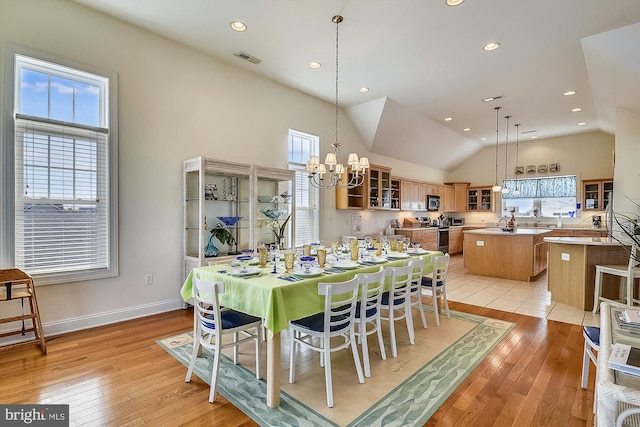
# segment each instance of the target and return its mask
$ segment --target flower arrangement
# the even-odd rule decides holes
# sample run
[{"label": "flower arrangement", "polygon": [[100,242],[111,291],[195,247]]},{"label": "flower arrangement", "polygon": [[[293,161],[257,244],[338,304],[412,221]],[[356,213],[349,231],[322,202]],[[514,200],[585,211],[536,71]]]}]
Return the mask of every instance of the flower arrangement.
[{"label": "flower arrangement", "polygon": [[281,248],[284,244],[286,227],[290,219],[291,215],[290,213],[281,225],[279,219],[272,219],[268,221],[261,222],[258,226],[260,228],[268,227],[273,234],[276,242]]}]

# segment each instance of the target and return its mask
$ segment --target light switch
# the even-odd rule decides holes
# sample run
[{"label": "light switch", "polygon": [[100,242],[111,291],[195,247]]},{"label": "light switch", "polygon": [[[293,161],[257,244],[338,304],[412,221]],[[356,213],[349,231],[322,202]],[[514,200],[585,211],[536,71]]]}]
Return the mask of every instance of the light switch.
[{"label": "light switch", "polygon": [[561,259],[565,261],[570,261],[570,254],[566,253],[562,253],[561,255]]},{"label": "light switch", "polygon": [[484,246],[484,241],[479,240],[479,241],[476,242],[477,246]]}]

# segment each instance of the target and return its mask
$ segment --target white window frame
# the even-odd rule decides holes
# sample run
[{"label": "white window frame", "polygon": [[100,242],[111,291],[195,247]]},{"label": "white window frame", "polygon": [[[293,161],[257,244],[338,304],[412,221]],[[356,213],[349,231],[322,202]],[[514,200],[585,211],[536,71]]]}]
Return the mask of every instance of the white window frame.
[{"label": "white window frame", "polygon": [[[16,242],[15,186],[16,182],[15,174],[17,170],[15,163],[17,153],[15,148],[16,128],[16,119],[18,96],[16,92],[16,57],[20,55],[78,71],[78,76],[87,73],[104,77],[107,82],[105,90],[107,110],[99,112],[104,118],[104,127],[109,131],[106,135],[107,147],[106,169],[108,208],[108,227],[105,248],[108,252],[106,266],[99,268],[85,269],[36,274],[32,274],[36,284],[52,284],[91,280],[117,276],[119,272],[118,257],[118,173],[117,78],[115,73],[67,60],[45,53],[7,43],[5,45],[4,96],[0,109],[3,130],[1,134],[0,149],[1,159],[0,186],[3,190],[0,196],[0,231],[3,237],[0,242],[0,268],[15,268]],[[59,124],[54,120],[41,120],[48,123]]]},{"label": "white window frame", "polygon": [[[305,169],[306,162],[301,161],[305,159],[296,159],[299,161],[291,160],[291,138],[296,137],[303,139],[310,140],[313,146],[311,154],[317,154],[319,150],[319,137],[314,135],[291,129],[288,130],[288,169],[296,171],[296,193],[294,209],[296,213],[295,229],[295,246],[301,246],[308,243],[320,241],[320,190],[310,185],[307,171]],[[311,206],[302,206],[306,194]],[[307,191],[301,186],[306,182],[309,186]],[[315,227],[309,227],[310,222],[316,225]],[[311,228],[311,232],[305,232]]]}]

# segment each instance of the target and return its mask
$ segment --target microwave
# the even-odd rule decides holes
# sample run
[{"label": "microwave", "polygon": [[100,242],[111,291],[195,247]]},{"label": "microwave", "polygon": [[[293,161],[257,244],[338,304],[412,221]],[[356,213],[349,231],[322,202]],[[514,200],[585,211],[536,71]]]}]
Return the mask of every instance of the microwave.
[{"label": "microwave", "polygon": [[426,203],[427,211],[439,211],[440,209],[440,196],[436,195],[427,195],[426,198]]},{"label": "microwave", "polygon": [[451,225],[464,225],[464,218],[450,218],[450,221]]}]

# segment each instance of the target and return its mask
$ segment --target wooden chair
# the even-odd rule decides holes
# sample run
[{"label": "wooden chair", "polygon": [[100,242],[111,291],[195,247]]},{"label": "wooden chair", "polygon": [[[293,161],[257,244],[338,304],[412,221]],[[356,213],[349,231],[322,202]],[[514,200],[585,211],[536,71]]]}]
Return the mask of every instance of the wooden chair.
[{"label": "wooden chair", "polygon": [[[219,294],[224,293],[224,282],[205,282],[194,276],[193,280],[194,288],[194,339],[192,356],[184,382],[190,382],[191,377],[201,346],[213,350],[214,356],[209,398],[209,402],[214,403],[222,348],[234,347],[234,363],[238,365],[238,346],[247,341],[255,340],[256,379],[261,379],[260,366],[261,342],[261,333],[262,319],[227,308],[221,307],[219,303]],[[223,344],[222,335],[233,334],[233,342]],[[254,329],[254,332],[248,332],[247,329]],[[238,339],[240,334],[245,337]]]},{"label": "wooden chair", "polygon": [[371,377],[367,336],[372,334],[377,333],[382,360],[386,360],[386,354],[381,329],[380,307],[384,284],[385,274],[382,266],[378,272],[366,274],[361,273],[356,276],[360,281],[361,284],[359,300],[357,304],[356,315],[356,324],[355,333],[358,338],[362,348],[363,355],[364,373],[366,377]]},{"label": "wooden chair", "polygon": [[[295,380],[295,358],[297,345],[301,345],[306,348],[320,353],[320,363],[325,369],[325,376],[327,400],[327,407],[334,407],[330,353],[351,347],[359,382],[364,384],[364,379],[355,340],[355,316],[358,297],[359,283],[359,278],[355,277],[345,282],[331,283],[318,282],[318,295],[325,295],[325,308],[324,312],[289,322],[289,328],[291,332],[289,382],[293,384]],[[332,348],[331,337],[340,337],[344,339]]]},{"label": "wooden chair", "polygon": [[[640,300],[634,298],[634,280],[640,278],[640,268],[638,265],[640,262],[640,251],[638,246],[634,244],[631,246],[629,258],[627,265],[596,265],[596,275],[594,297],[593,313],[597,313],[600,306],[600,301],[604,301],[616,303],[622,303],[631,306],[635,303],[640,303]],[[602,283],[604,274],[614,275],[620,277],[620,291],[621,301],[613,301],[602,296]]]},{"label": "wooden chair", "polygon": [[[19,334],[23,335],[33,332],[34,338],[26,341],[5,345],[0,348],[0,352],[7,351],[35,343],[39,345],[43,353],[46,354],[46,344],[39,311],[34,284],[31,276],[24,272],[18,269],[4,269],[0,271],[0,286],[5,286],[5,293],[4,297],[0,297],[0,302],[4,302],[12,300],[21,300],[22,310],[22,314],[18,316],[14,316],[0,317],[0,324],[21,321],[23,325],[21,329],[0,334],[0,338]],[[24,314],[24,299],[28,300],[30,310],[30,314]],[[31,319],[31,326],[27,328],[24,321],[28,319]],[[4,309],[1,313],[8,313]]]}]

